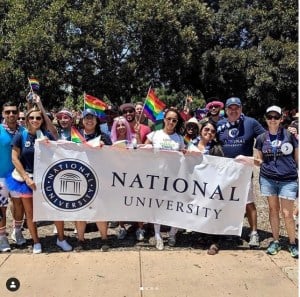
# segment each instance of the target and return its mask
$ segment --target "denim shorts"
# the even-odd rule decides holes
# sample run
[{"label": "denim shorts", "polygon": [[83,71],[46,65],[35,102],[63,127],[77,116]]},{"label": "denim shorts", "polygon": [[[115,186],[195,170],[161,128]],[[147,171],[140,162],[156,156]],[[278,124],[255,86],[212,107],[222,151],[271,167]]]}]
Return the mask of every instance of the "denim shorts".
[{"label": "denim shorts", "polygon": [[276,181],[260,176],[260,187],[261,195],[264,196],[276,196],[284,199],[291,200],[295,200],[298,196],[298,181]]}]

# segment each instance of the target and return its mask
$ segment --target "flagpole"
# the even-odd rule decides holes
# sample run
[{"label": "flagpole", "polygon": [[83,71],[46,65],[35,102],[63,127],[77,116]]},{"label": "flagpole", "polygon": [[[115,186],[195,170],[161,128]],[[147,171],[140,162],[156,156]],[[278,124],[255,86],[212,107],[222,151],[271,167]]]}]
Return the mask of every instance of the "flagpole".
[{"label": "flagpole", "polygon": [[33,94],[34,93],[30,82],[30,80],[27,76],[28,80],[28,81],[30,88],[30,92]]},{"label": "flagpole", "polygon": [[86,99],[86,95],[85,90],[83,94],[84,98],[84,109],[82,110],[85,110],[86,101],[85,97]]},{"label": "flagpole", "polygon": [[140,123],[140,122],[144,109],[148,96],[151,89],[151,84],[150,84],[146,97],[146,99],[145,99],[141,113],[137,122]]}]

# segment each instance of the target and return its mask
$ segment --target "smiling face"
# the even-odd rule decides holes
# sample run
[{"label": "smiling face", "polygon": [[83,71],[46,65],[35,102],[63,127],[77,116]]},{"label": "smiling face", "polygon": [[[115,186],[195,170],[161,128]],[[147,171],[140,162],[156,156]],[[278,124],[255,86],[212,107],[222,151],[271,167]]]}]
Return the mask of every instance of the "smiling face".
[{"label": "smiling face", "polygon": [[135,119],[135,109],[133,108],[126,108],[125,110],[124,108],[123,115],[129,123],[133,122]]},{"label": "smiling face", "polygon": [[201,127],[200,136],[204,141],[208,143],[208,142],[212,141],[215,137],[216,133],[216,129],[215,128],[211,123],[207,123]]},{"label": "smiling face", "polygon": [[268,127],[270,128],[277,129],[279,126],[282,120],[282,116],[276,112],[272,112],[274,111],[267,113],[265,117]]},{"label": "smiling face", "polygon": [[226,112],[228,119],[229,122],[233,122],[237,121],[240,117],[242,112],[242,107],[238,105],[234,104],[232,104],[226,108]]},{"label": "smiling face", "polygon": [[83,119],[82,124],[83,122],[84,130],[88,133],[93,133],[95,131],[97,123],[97,118],[94,116],[90,114],[86,115]]},{"label": "smiling face", "polygon": [[42,115],[41,111],[31,111],[33,112],[29,112],[26,117],[26,123],[29,131],[34,132],[41,128],[42,125],[44,121]]},{"label": "smiling face", "polygon": [[11,127],[17,124],[18,116],[19,111],[18,110],[17,106],[4,106],[3,110],[2,115],[4,119],[6,124]]},{"label": "smiling face", "polygon": [[119,121],[118,121],[116,126],[117,138],[121,140],[124,139],[126,139],[126,127],[124,123],[125,122]]},{"label": "smiling face", "polygon": [[57,117],[57,119],[60,125],[63,129],[67,129],[71,128],[72,124],[72,118],[65,114],[59,114]]},{"label": "smiling face", "polygon": [[168,111],[165,115],[164,120],[164,131],[169,134],[175,132],[175,129],[178,122],[178,116],[176,112],[172,111]]}]

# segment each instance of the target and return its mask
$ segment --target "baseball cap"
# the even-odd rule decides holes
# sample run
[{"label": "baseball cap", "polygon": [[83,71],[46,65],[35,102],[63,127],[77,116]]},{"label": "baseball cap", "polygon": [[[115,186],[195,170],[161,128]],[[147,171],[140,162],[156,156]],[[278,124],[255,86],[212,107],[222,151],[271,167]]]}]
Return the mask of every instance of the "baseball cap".
[{"label": "baseball cap", "polygon": [[241,100],[237,97],[232,97],[228,99],[227,99],[226,103],[226,107],[228,107],[232,105],[238,105],[240,108],[242,104],[241,105]]},{"label": "baseball cap", "polygon": [[87,115],[91,115],[97,117],[97,114],[94,110],[90,109],[85,109],[82,114],[82,116],[83,118],[87,116]]},{"label": "baseball cap", "polygon": [[266,115],[267,114],[270,112],[275,112],[279,114],[280,116],[282,113],[282,112],[281,108],[275,105],[268,107],[266,111]]},{"label": "baseball cap", "polygon": [[120,108],[121,112],[123,113],[125,109],[131,109],[135,110],[135,108],[134,104],[130,103],[125,103],[121,105]]}]

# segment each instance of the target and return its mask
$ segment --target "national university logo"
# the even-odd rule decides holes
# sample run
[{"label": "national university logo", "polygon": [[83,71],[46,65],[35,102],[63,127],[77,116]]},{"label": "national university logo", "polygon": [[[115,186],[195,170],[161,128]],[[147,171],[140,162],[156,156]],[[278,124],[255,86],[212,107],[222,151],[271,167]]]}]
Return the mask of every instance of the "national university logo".
[{"label": "national university logo", "polygon": [[64,159],[53,164],[47,169],[42,179],[42,192],[47,202],[53,207],[60,210],[71,211],[82,209],[90,205],[97,195],[98,189],[98,179],[96,174],[90,166],[82,161],[71,159]]}]

